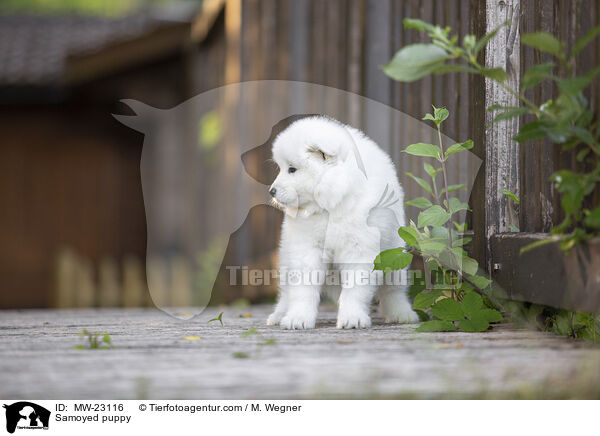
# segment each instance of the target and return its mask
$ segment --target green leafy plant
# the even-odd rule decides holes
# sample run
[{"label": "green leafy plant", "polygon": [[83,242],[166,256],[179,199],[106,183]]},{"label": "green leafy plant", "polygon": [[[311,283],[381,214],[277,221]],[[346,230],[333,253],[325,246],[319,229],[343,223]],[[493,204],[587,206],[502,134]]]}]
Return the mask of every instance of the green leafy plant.
[{"label": "green leafy plant", "polygon": [[83,329],[79,336],[87,339],[87,344],[83,344],[73,347],[80,350],[85,349],[109,349],[114,348],[114,346],[109,335],[105,333],[90,333],[87,329]]},{"label": "green leafy plant", "polygon": [[[561,206],[565,215],[564,220],[552,229],[553,238],[548,238],[545,243],[559,241],[562,249],[567,251],[577,243],[600,235],[600,205],[591,210],[585,207],[585,199],[597,190],[600,179],[600,123],[584,95],[585,90],[600,71],[599,66],[581,74],[575,74],[576,58],[586,46],[600,34],[600,26],[595,27],[575,43],[571,50],[567,53],[566,45],[547,32],[538,32],[521,35],[521,43],[553,56],[553,61],[534,65],[523,73],[520,89],[513,89],[507,84],[508,74],[503,68],[487,68],[479,62],[480,54],[487,44],[507,22],[479,39],[474,35],[466,35],[460,44],[456,35],[451,35],[449,27],[442,28],[419,20],[406,18],[403,26],[428,34],[432,43],[407,45],[398,51],[390,62],[383,69],[388,76],[401,82],[410,82],[431,74],[443,74],[453,72],[464,72],[478,74],[494,81],[521,102],[520,106],[506,106],[495,104],[486,110],[495,113],[493,123],[523,116],[527,119],[513,139],[520,143],[547,137],[552,143],[562,145],[563,150],[577,150],[576,159],[591,169],[577,172],[565,169],[557,171],[550,177],[561,197]],[[559,93],[556,98],[545,101],[535,102],[526,97],[525,92],[545,81],[552,81]]]},{"label": "green leafy plant", "polygon": [[[509,198],[513,201],[518,205],[520,205],[520,200],[519,198],[516,194],[509,190],[502,190],[501,193]],[[520,231],[519,227],[516,226],[512,224],[509,225],[509,230],[512,232],[518,232]]]},{"label": "green leafy plant", "polygon": [[[429,195],[406,201],[407,205],[421,209],[416,222],[398,229],[399,236],[404,240],[406,246],[384,251],[377,256],[373,268],[387,272],[407,267],[412,261],[414,253],[422,256],[428,272],[438,278],[433,289],[423,289],[415,296],[413,307],[425,321],[417,330],[423,332],[460,330],[470,332],[479,332],[487,330],[491,323],[501,321],[502,315],[496,308],[500,304],[492,302],[492,297],[486,292],[492,281],[478,273],[478,262],[469,257],[463,246],[472,239],[464,236],[465,224],[454,219],[460,211],[469,211],[468,205],[451,193],[464,189],[465,185],[449,185],[446,162],[453,155],[473,148],[472,140],[454,144],[444,150],[440,125],[450,116],[447,108],[434,108],[433,114],[426,114],[423,119],[434,122],[438,135],[438,144],[418,143],[410,145],[403,152],[434,162],[424,162],[424,168],[431,181],[417,177],[411,173],[406,173]],[[441,173],[442,180],[441,189],[438,185],[437,176]]]},{"label": "green leafy plant", "polygon": [[575,312],[564,309],[559,309],[546,306],[528,303],[514,302],[509,302],[510,311],[512,315],[510,320],[517,325],[534,327],[538,329],[551,332],[562,335],[594,342],[600,342],[600,316],[594,314],[583,312]]},{"label": "green leafy plant", "polygon": [[210,319],[208,322],[209,323],[216,321],[220,322],[220,325],[223,326],[224,324],[222,318],[224,312],[220,312],[218,316],[215,318]]}]

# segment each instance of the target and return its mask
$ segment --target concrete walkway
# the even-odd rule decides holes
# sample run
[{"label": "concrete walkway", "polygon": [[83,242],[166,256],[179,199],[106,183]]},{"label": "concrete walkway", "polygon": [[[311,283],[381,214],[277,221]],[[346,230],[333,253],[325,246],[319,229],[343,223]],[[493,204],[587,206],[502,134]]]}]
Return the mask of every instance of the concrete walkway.
[{"label": "concrete walkway", "polygon": [[[415,333],[413,325],[385,325],[376,317],[373,328],[366,330],[335,330],[335,313],[332,308],[322,308],[317,328],[310,331],[287,331],[264,325],[270,307],[257,306],[250,308],[211,308],[192,321],[178,321],[155,309],[111,309],[0,311],[0,399],[147,399],[366,398],[600,398],[600,347],[546,333],[518,330],[503,324],[486,333]],[[84,327],[93,332],[109,333],[116,348],[109,350],[76,350],[74,346],[84,343],[78,335]],[[224,326],[206,321],[224,311]]]}]

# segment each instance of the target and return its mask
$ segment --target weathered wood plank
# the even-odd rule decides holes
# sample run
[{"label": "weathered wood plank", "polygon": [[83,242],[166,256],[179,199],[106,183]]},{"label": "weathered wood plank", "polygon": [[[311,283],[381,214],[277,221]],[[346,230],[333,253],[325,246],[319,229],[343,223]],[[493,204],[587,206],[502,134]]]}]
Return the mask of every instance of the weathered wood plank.
[{"label": "weathered wood plank", "polygon": [[503,288],[508,298],[518,301],[525,301],[554,307],[594,313],[600,313],[600,276],[598,270],[600,263],[600,239],[595,239],[586,244],[577,245],[568,255],[562,251],[557,243],[546,245],[520,254],[520,249],[532,243],[548,237],[545,233],[514,233],[494,235],[491,239],[491,248],[494,253],[493,279]]},{"label": "weathered wood plank", "polygon": [[[519,226],[517,212],[501,191],[509,190],[519,195],[519,144],[512,139],[519,131],[519,118],[492,123],[495,114],[487,112],[485,117],[486,127],[486,180],[485,187],[486,209],[485,220],[488,259],[492,258],[489,241],[492,235],[508,231],[511,225]],[[509,25],[501,28],[495,37],[491,39],[486,48],[485,63],[487,68],[502,68],[509,74],[505,84],[509,88],[518,90],[520,79],[520,52],[519,21],[520,1],[486,0],[486,31],[490,32],[507,21],[511,21]],[[491,79],[486,79],[485,92],[485,106],[489,107],[496,103],[505,106],[519,106],[519,99]]]},{"label": "weathered wood plank", "polygon": [[[0,312],[0,398],[74,399],[136,399],[165,398],[190,399],[321,398],[493,398],[533,396],[586,397],[600,393],[600,347],[545,333],[517,330],[501,325],[486,333],[416,333],[412,325],[384,325],[378,317],[372,329],[343,331],[335,329],[335,312],[324,306],[315,331],[287,331],[264,326],[269,307],[211,309],[192,321],[182,322],[153,309],[133,309],[13,311]],[[83,342],[77,335],[82,329],[111,334],[115,348],[111,350],[75,350],[74,346]],[[206,322],[223,309],[224,326]],[[247,358],[234,358],[233,353],[246,353]],[[200,336],[201,340],[183,340],[187,336]],[[258,334],[244,334],[253,326]],[[248,311],[253,317],[239,318]],[[31,374],[47,375],[32,378]],[[272,344],[264,345],[268,338]]]}]

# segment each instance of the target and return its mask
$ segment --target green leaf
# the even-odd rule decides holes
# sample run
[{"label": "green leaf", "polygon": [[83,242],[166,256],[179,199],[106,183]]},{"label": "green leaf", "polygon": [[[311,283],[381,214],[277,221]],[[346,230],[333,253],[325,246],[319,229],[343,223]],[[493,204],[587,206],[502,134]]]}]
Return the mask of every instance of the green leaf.
[{"label": "green leaf", "polygon": [[[448,193],[451,193],[462,189],[466,189],[466,186],[463,184],[457,184],[455,185],[449,185],[448,188]],[[444,187],[440,193],[440,195],[441,195],[445,194],[446,190]]]},{"label": "green leaf", "polygon": [[481,309],[475,317],[478,318],[483,318],[489,323],[502,321],[503,318],[501,313],[494,309],[485,308],[487,309]]},{"label": "green leaf", "polygon": [[460,304],[455,300],[451,298],[445,298],[438,301],[431,307],[431,311],[434,316],[443,320],[450,321],[458,321],[464,319],[464,313]]},{"label": "green leaf", "polygon": [[430,308],[435,302],[438,298],[442,296],[442,290],[432,290],[430,291],[423,291],[416,296],[413,303],[413,309],[420,309],[425,310]]},{"label": "green leaf", "polygon": [[450,218],[450,214],[439,205],[435,205],[421,212],[418,217],[418,227],[422,228],[426,226],[441,226],[445,224]]},{"label": "green leaf", "polygon": [[465,315],[469,318],[471,318],[481,311],[483,307],[483,300],[481,296],[475,292],[467,292],[464,296],[462,301],[462,305]]},{"label": "green leaf", "polygon": [[571,56],[573,57],[577,55],[588,44],[600,33],[600,26],[596,26],[590,30],[581,38],[575,43]]},{"label": "green leaf", "polygon": [[[595,144],[596,142],[594,138],[594,137],[590,131],[584,128],[577,126],[569,126],[569,130],[580,140],[586,144]],[[591,150],[588,147],[587,150]]]},{"label": "green leaf", "polygon": [[431,201],[424,197],[419,197],[412,200],[407,201],[405,204],[409,206],[412,206],[417,207],[421,209],[425,209],[431,206],[433,206],[432,205]]},{"label": "green leaf", "polygon": [[520,201],[516,194],[508,190],[502,190],[501,193],[506,196],[510,198],[518,204],[520,204]]},{"label": "green leaf", "polygon": [[439,147],[432,144],[424,143],[418,143],[409,145],[404,151],[409,154],[417,156],[426,157],[432,157],[440,160],[440,154],[439,156],[440,151]]},{"label": "green leaf", "polygon": [[105,343],[110,344],[111,344],[111,339],[109,335],[110,334],[104,334],[103,339]]},{"label": "green leaf", "polygon": [[447,244],[441,242],[429,240],[423,240],[425,241],[420,241],[418,247],[419,251],[423,254],[430,255],[437,255],[447,247]]},{"label": "green leaf", "polygon": [[478,275],[467,275],[467,278],[474,284],[479,288],[483,290],[484,289],[491,284],[492,281],[485,277]]},{"label": "green leaf", "polygon": [[464,151],[468,150],[473,148],[473,144],[474,145],[472,140],[468,140],[462,143],[458,143],[454,144],[447,149],[444,154],[446,158],[451,155],[457,152]]},{"label": "green leaf", "polygon": [[556,80],[558,86],[561,91],[570,96],[576,96],[580,92],[587,87],[594,78],[600,71],[600,66],[589,71],[583,76],[561,79]]},{"label": "green leaf", "polygon": [[482,318],[477,318],[469,319],[465,319],[459,322],[458,328],[466,332],[481,332],[486,331],[489,327],[489,322]]},{"label": "green leaf", "polygon": [[382,68],[384,73],[395,80],[405,82],[411,82],[417,80],[434,72],[444,65],[445,60],[449,57],[445,50],[433,44],[423,44],[419,43],[406,46],[399,50],[388,64]]},{"label": "green leaf", "polygon": [[215,318],[211,319],[206,323],[209,323],[215,321],[219,321],[221,326],[223,326],[223,319],[222,321],[223,312],[220,312],[218,316]]},{"label": "green leaf", "polygon": [[514,118],[515,117],[529,113],[529,109],[523,107],[521,108],[517,108],[508,110],[499,114],[495,116],[492,122],[494,123]]},{"label": "green leaf", "polygon": [[449,114],[449,112],[445,107],[437,108],[433,105],[435,121],[438,125],[440,124],[448,118]]},{"label": "green leaf", "polygon": [[472,67],[466,65],[454,64],[450,64],[446,63],[435,69],[437,70],[433,73],[437,75],[450,73],[457,72],[478,73],[478,70]]},{"label": "green leaf", "polygon": [[481,72],[484,76],[493,80],[501,83],[505,81],[508,77],[508,75],[504,69],[503,69],[499,67],[495,68],[482,68]]},{"label": "green leaf", "polygon": [[472,275],[477,273],[478,267],[478,262],[470,257],[468,255],[461,247],[453,247],[452,251],[456,258],[457,263],[461,266],[461,272]]},{"label": "green leaf", "polygon": [[539,121],[535,121],[524,125],[520,128],[519,132],[513,139],[520,143],[541,138],[546,136],[546,132],[544,128],[543,123]]},{"label": "green leaf", "polygon": [[[463,210],[469,210],[468,204],[461,201],[458,198],[452,197],[448,199],[450,200],[449,201],[450,207],[449,205],[450,213],[452,213],[453,214]],[[443,204],[447,206],[447,203],[445,199]]]},{"label": "green leaf", "polygon": [[83,345],[78,345],[74,347],[74,349],[79,350],[84,350],[87,348]]},{"label": "green leaf", "polygon": [[531,88],[550,76],[550,72],[551,73],[555,66],[554,62],[549,62],[541,64],[535,65],[528,69],[524,74],[521,83],[523,90]]},{"label": "green leaf", "polygon": [[451,331],[455,331],[456,329],[455,325],[451,321],[437,320],[431,320],[425,322],[414,331],[421,332],[438,332]]},{"label": "green leaf", "polygon": [[405,174],[412,178],[416,182],[424,189],[433,196],[434,194],[431,185],[425,180],[419,177],[415,176],[410,172],[406,172]]},{"label": "green leaf", "polygon": [[430,164],[425,162],[424,164],[424,168],[425,170],[432,179],[433,180],[435,180],[436,175],[442,171],[442,168],[438,168],[436,169],[431,165]]},{"label": "green leaf", "polygon": [[476,54],[486,46],[488,41],[490,40],[498,33],[501,28],[506,26],[506,25],[510,24],[510,21],[505,21],[505,22],[501,24],[491,31],[482,37],[475,45],[473,51]]},{"label": "green leaf", "polygon": [[453,222],[454,225],[458,231],[463,232],[466,230],[466,223],[463,223],[461,224],[457,222]]},{"label": "green leaf", "polygon": [[433,31],[436,26],[425,22],[419,19],[407,18],[403,18],[403,24],[406,29],[415,29],[420,32],[429,31]]},{"label": "green leaf", "polygon": [[460,238],[453,241],[453,245],[456,246],[463,246],[467,244],[472,241],[472,238],[468,237],[464,237],[466,238]]},{"label": "green leaf", "polygon": [[410,246],[417,246],[418,235],[417,231],[413,228],[411,227],[405,226],[399,228],[398,231],[399,236]]},{"label": "green leaf", "polygon": [[536,32],[534,33],[522,34],[520,38],[522,43],[531,47],[538,50],[552,54],[555,56],[560,57],[561,53],[561,42],[548,32]]},{"label": "green leaf", "polygon": [[494,104],[485,109],[489,112],[492,112],[500,110],[516,109],[520,107],[518,106],[503,106],[499,104]]},{"label": "green leaf", "polygon": [[242,352],[234,352],[232,355],[233,358],[244,359],[248,358],[250,357],[248,353]]},{"label": "green leaf", "polygon": [[547,238],[541,239],[529,244],[528,244],[520,249],[519,254],[521,255],[539,247],[557,242],[558,242],[565,237],[561,235],[555,235]]},{"label": "green leaf", "polygon": [[411,263],[413,256],[412,254],[404,252],[404,248],[396,248],[383,251],[376,258],[374,262],[374,270],[380,270],[385,273],[405,268]]},{"label": "green leaf", "polygon": [[586,216],[584,220],[584,224],[589,227],[600,229],[600,206],[594,209]]}]

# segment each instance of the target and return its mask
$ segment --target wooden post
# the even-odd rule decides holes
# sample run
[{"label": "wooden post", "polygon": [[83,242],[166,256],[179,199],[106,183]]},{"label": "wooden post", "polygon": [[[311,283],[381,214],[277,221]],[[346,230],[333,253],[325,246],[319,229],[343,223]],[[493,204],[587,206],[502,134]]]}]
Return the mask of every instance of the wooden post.
[{"label": "wooden post", "polygon": [[[492,124],[493,113],[486,112],[485,119],[486,129],[485,140],[485,232],[487,265],[490,272],[492,265],[489,241],[492,235],[508,231],[511,225],[518,226],[519,221],[517,212],[501,191],[510,190],[519,196],[519,144],[512,139],[518,132],[520,119],[516,118]],[[486,48],[485,63],[487,68],[503,68],[509,73],[505,84],[512,89],[518,90],[520,74],[520,49],[519,22],[520,0],[486,0],[486,32],[490,32],[506,21],[510,21],[509,25],[502,27],[496,36],[490,40]],[[499,84],[487,78],[485,84],[485,108],[497,103],[503,106],[519,106],[519,100]],[[485,126],[477,126],[483,129]]]}]

